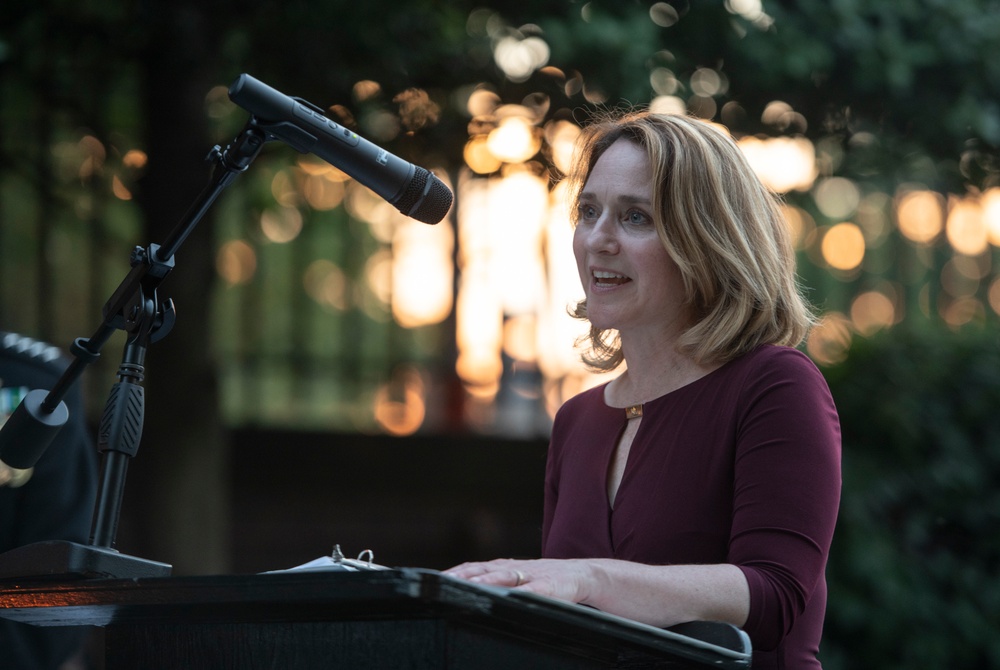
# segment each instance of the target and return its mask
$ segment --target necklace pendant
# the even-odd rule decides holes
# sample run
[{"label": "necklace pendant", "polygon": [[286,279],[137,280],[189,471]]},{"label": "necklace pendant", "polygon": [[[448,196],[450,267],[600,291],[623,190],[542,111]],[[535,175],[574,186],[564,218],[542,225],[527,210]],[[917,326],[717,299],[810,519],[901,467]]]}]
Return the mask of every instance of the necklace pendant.
[{"label": "necklace pendant", "polygon": [[632,405],[625,408],[626,419],[642,418],[643,413],[642,404],[635,404],[637,405]]}]

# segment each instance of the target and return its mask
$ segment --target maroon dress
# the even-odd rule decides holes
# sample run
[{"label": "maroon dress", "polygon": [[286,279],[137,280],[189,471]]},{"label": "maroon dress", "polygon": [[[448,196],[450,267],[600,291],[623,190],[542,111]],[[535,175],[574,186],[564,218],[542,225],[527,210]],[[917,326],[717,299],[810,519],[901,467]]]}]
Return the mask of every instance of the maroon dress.
[{"label": "maroon dress", "polygon": [[753,668],[819,668],[817,655],[826,607],[825,568],[840,499],[840,427],[837,412],[824,378],[809,358],[795,349],[768,345],[730,362],[690,384],[644,404],[641,423],[631,447],[613,508],[608,504],[607,477],[615,446],[626,422],[624,410],[605,405],[603,384],[565,402],[555,418],[547,463],[542,556],[549,558],[613,558],[649,564],[734,564],[744,572],[750,590],[750,611],[744,628],[754,644]]}]

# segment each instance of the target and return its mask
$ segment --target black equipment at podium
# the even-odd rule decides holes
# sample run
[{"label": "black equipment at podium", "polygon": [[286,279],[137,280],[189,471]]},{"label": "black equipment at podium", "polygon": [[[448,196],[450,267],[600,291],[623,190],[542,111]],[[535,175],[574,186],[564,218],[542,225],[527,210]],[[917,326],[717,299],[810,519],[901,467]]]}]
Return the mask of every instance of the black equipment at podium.
[{"label": "black equipment at podium", "polygon": [[718,668],[732,670],[750,667],[751,651],[748,635],[734,626],[718,623],[691,623],[663,630],[583,607],[508,589],[471,584],[430,570],[404,568],[353,572],[304,570],[248,575],[0,583],[0,617],[46,626],[104,626],[107,670],[258,669],[302,670],[323,667],[400,670],[483,670],[635,668]]}]

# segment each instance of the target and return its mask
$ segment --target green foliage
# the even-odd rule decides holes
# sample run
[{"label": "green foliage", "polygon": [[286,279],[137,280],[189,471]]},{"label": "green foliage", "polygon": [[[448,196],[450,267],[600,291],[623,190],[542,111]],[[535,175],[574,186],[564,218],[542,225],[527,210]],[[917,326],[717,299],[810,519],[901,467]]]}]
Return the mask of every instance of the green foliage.
[{"label": "green foliage", "polygon": [[854,344],[846,361],[825,371],[840,412],[843,433],[843,500],[828,572],[830,596],[822,655],[827,669],[980,668],[1000,666],[1000,582],[997,567],[1000,563],[1000,398],[1000,342],[993,331],[958,335],[931,330],[892,331]]},{"label": "green foliage", "polygon": [[[1000,105],[996,104],[1000,81],[1000,3],[995,0],[800,0],[763,3],[774,22],[765,30],[753,26],[730,45],[726,67],[733,86],[732,97],[751,110],[767,103],[764,97],[777,91],[810,121],[810,133],[838,131],[848,135],[862,131],[879,134],[883,144],[883,173],[892,175],[892,166],[917,153],[947,159],[963,154],[964,164],[944,167],[928,187],[959,190],[963,180],[980,186],[988,174],[995,178],[1000,134]],[[916,175],[898,174],[898,178],[925,180]]]},{"label": "green foliage", "polygon": [[588,3],[588,12],[568,12],[566,16],[547,16],[540,20],[546,38],[551,45],[553,62],[562,66],[571,65],[573,70],[585,73],[585,84],[599,97],[608,96],[608,102],[613,105],[622,100],[635,104],[647,103],[650,96],[649,63],[659,44],[659,30],[644,11],[624,11],[618,6],[603,6],[599,3]]}]

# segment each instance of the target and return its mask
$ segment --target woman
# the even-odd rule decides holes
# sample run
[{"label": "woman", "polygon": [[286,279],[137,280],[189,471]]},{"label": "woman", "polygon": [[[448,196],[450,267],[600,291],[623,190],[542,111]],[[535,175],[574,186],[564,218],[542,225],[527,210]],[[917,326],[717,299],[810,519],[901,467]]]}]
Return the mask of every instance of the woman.
[{"label": "woman", "polygon": [[682,116],[636,113],[595,123],[584,130],[571,180],[575,214],[574,250],[586,295],[575,314],[591,323],[589,364],[604,371],[626,365],[619,377],[568,400],[555,417],[547,466],[541,559],[466,563],[446,573],[484,584],[506,586],[579,603],[660,627],[693,620],[727,621],[746,630],[754,646],[753,668],[816,668],[826,601],[824,571],[837,513],[840,491],[840,431],[837,413],[824,379],[809,359],[794,348],[803,338],[812,319],[796,285],[793,252],[777,200],[763,187],[732,140],[716,127]]}]

